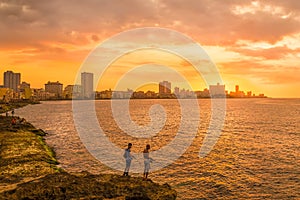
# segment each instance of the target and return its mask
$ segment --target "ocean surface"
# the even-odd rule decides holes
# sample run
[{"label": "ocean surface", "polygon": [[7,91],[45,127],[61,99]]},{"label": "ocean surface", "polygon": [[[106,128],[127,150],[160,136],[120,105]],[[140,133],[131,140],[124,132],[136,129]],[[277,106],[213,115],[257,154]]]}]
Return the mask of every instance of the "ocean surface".
[{"label": "ocean surface", "polygon": [[[211,152],[205,158],[199,158],[199,151],[204,138],[207,132],[211,117],[211,99],[203,99],[197,100],[200,107],[199,126],[196,136],[184,154],[168,166],[149,175],[152,180],[161,183],[169,183],[178,193],[178,199],[300,199],[300,99],[226,99],[226,115],[221,135]],[[32,105],[16,110],[16,114],[24,118],[35,126],[44,130],[49,133],[46,139],[47,143],[55,149],[61,167],[70,172],[87,171],[94,174],[103,173],[109,173],[122,174],[122,171],[113,170],[103,164],[89,153],[81,141],[74,124],[71,101],[49,101],[36,105]],[[130,117],[137,125],[146,126],[151,120],[149,113],[151,106],[158,104],[162,106],[166,114],[166,119],[162,128],[157,134],[150,138],[137,138],[127,134],[115,122],[111,107],[111,101],[107,100],[96,101],[95,105],[98,123],[111,142],[121,149],[125,148],[128,142],[133,142],[132,152],[142,152],[146,143],[151,144],[151,151],[155,151],[169,144],[176,135],[181,125],[181,107],[177,100],[149,100],[130,100]],[[133,173],[132,176],[142,176],[141,174]]]}]

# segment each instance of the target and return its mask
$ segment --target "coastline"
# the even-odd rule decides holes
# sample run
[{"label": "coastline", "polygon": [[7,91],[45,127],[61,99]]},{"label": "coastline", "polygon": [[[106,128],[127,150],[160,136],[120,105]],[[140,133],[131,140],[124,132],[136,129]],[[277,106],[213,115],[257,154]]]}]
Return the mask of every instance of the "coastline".
[{"label": "coastline", "polygon": [[58,162],[55,157],[55,152],[46,143],[44,137],[47,133],[40,129],[37,129],[29,123],[25,122],[15,125],[11,125],[12,116],[0,116],[0,199],[21,199],[25,198],[34,199],[91,199],[89,198],[98,199],[176,199],[177,193],[167,184],[161,185],[150,180],[145,181],[140,177],[125,177],[118,175],[101,174],[97,175],[91,174],[87,172],[73,173],[69,173],[65,171],[58,166]]},{"label": "coastline", "polygon": [[18,102],[2,103],[4,102],[0,103],[0,114],[3,113],[9,112],[13,110],[13,109],[17,109],[28,105],[31,104],[38,104],[41,102],[29,102],[31,101],[25,102],[26,101],[22,102]]}]

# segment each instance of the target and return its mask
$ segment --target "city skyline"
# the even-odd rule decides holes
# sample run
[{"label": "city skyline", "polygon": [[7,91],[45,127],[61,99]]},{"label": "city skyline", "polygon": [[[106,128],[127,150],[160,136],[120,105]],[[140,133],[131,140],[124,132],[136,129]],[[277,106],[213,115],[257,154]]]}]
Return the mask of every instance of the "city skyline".
[{"label": "city skyline", "polygon": [[165,80],[151,84],[155,85],[157,90],[142,90],[143,86],[134,90],[127,87],[127,90],[116,90],[111,88],[103,90],[94,90],[94,74],[89,72],[82,72],[80,78],[81,82],[78,84],[64,86],[64,84],[58,81],[54,82],[50,81],[44,84],[44,88],[31,88],[30,83],[23,81],[21,82],[21,73],[15,73],[10,70],[3,73],[4,81],[4,85],[0,86],[0,98],[5,101],[26,99],[31,100],[72,99],[110,99],[115,98],[120,99],[135,98],[139,99],[150,98],[223,98],[265,98],[264,93],[259,93],[258,95],[251,91],[247,91],[245,92],[239,89],[239,85],[235,85],[235,91],[226,90],[225,85],[219,83],[210,85],[202,90],[193,90],[182,88],[175,84],[173,91],[172,89],[172,82]]},{"label": "city skyline", "polygon": [[[85,59],[92,50],[102,42],[115,35],[134,28],[153,27],[172,29],[186,35],[202,46],[217,67],[225,85],[233,92],[236,82],[246,90],[254,90],[259,93],[263,92],[272,97],[300,97],[300,82],[299,78],[300,70],[300,9],[298,1],[291,0],[283,1],[232,1],[228,2],[218,1],[178,1],[174,3],[163,0],[150,0],[145,2],[135,1],[109,2],[101,0],[70,3],[66,1],[7,1],[1,2],[0,9],[1,21],[0,46],[0,74],[9,69],[22,73],[22,80],[31,80],[31,87],[38,88],[48,81],[54,81],[59,80],[68,85],[74,84],[75,77]],[[125,70],[144,64],[155,63],[175,69],[186,76],[194,89],[199,89],[205,84],[196,82],[202,77],[192,72],[192,66],[183,59],[167,52],[149,51],[139,51],[120,57],[108,70],[109,76],[100,87],[107,88],[115,86],[113,81],[118,80]],[[153,74],[167,74],[167,70],[160,66]],[[146,69],[137,77],[141,79],[147,77],[149,70]],[[126,45],[126,41],[120,41],[117,46],[121,48]],[[139,44],[141,36],[137,35],[133,39]],[[88,13],[83,18],[82,9]],[[2,76],[0,82],[4,82]],[[68,12],[64,11],[67,6]],[[138,80],[131,80],[136,83]]]},{"label": "city skyline", "polygon": [[[92,90],[93,92],[114,91],[122,91],[131,90],[135,92],[141,91],[145,92],[154,92],[158,94],[176,94],[176,90],[182,89],[193,92],[205,91],[206,90],[210,91],[216,87],[218,87],[220,83],[216,83],[215,85],[208,85],[202,88],[194,90],[190,90],[183,87],[181,88],[177,83],[172,89],[171,84],[175,84],[168,81],[164,80],[155,84],[154,83],[150,84],[151,87],[147,87],[148,85],[142,86],[137,88],[133,90],[125,85],[122,87],[127,89],[118,89],[104,88],[101,90],[94,89],[94,85],[92,84],[94,81],[94,74],[89,72],[81,72],[81,85],[75,84],[69,84],[61,83],[59,80],[53,81],[48,80],[45,84],[44,82],[44,87],[30,87],[30,82],[21,80],[21,73],[16,71],[16,73],[9,69],[3,73],[3,85],[0,84],[0,88],[4,86],[4,78],[7,73],[17,74],[19,78],[18,80],[20,83],[18,87],[23,88],[25,84],[27,88],[36,89],[43,89],[47,92],[54,90],[59,91],[51,85],[59,85],[61,92],[53,92],[57,98],[62,96],[62,92],[67,91],[67,93],[73,93],[73,89],[77,94],[82,93],[85,98],[91,98]],[[238,91],[237,88],[240,85],[234,85],[235,90],[225,89],[225,83],[221,87],[227,92],[226,95],[230,96],[230,93]],[[250,97],[256,94],[250,90],[246,90],[246,93],[241,96]],[[264,92],[262,91],[257,93],[256,98],[260,95],[266,97]],[[47,89],[47,85],[50,86],[51,89]],[[246,94],[250,92],[252,95]],[[216,91],[220,91],[218,88]],[[232,97],[236,95],[231,95]],[[80,89],[77,88],[80,87]]]}]

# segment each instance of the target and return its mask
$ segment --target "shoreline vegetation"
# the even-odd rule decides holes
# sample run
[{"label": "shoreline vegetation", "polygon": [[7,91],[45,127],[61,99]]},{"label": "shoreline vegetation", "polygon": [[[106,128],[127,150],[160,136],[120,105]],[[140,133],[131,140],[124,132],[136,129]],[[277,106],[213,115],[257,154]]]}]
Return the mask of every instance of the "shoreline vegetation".
[{"label": "shoreline vegetation", "polygon": [[28,105],[29,104],[38,104],[41,102],[35,101],[19,101],[17,102],[13,102],[3,103],[5,102],[0,103],[0,114],[2,113],[11,112],[12,110],[20,108]]},{"label": "shoreline vegetation", "polygon": [[[113,174],[103,174],[95,175],[88,172],[69,173],[59,167],[54,150],[46,144],[44,137],[47,133],[40,129],[36,129],[33,125],[24,121],[15,125],[11,125],[12,116],[0,116],[0,199],[114,199],[119,200],[123,199],[130,200],[138,199],[142,200],[161,199],[171,200],[176,199],[177,193],[167,184],[161,185],[150,180],[144,181],[142,177],[125,177]],[[20,105],[6,105],[1,107],[0,113],[4,113],[16,108],[27,105],[26,104]]]}]

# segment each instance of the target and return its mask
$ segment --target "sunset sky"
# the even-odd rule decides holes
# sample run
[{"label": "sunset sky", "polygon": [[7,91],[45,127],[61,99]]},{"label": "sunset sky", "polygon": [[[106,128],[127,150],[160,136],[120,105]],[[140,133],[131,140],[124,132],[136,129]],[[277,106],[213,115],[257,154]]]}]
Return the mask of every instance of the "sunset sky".
[{"label": "sunset sky", "polygon": [[[151,27],[156,27],[172,29],[184,34],[200,44],[218,68],[227,90],[233,91],[236,84],[240,85],[240,89],[246,91],[251,90],[257,94],[262,93],[271,97],[300,97],[300,0],[279,0],[257,1],[229,0],[222,1],[212,0],[91,0],[84,1],[80,0],[63,1],[59,0],[44,1],[39,0],[0,0],[0,86],[3,82],[3,72],[9,70],[22,73],[22,80],[30,83],[32,88],[42,88],[47,81],[59,81],[65,85],[72,84],[82,63],[92,50],[103,41],[121,32],[136,28]],[[115,62],[121,67],[133,59],[139,64],[138,60],[142,57],[150,62],[149,58],[153,58],[153,62],[167,66],[173,66],[176,59],[166,53],[149,52],[145,51],[126,56]],[[111,79],[120,80],[120,69],[112,66],[108,72]],[[204,89],[205,85],[190,78],[192,88],[196,90]],[[178,59],[178,69],[182,64],[182,72],[188,77],[195,77],[189,72],[184,72],[186,61]],[[108,81],[98,86],[98,89],[107,89],[112,86]],[[166,73],[166,71],[157,66],[153,71],[160,74]],[[143,76],[149,76],[148,72]]]}]

